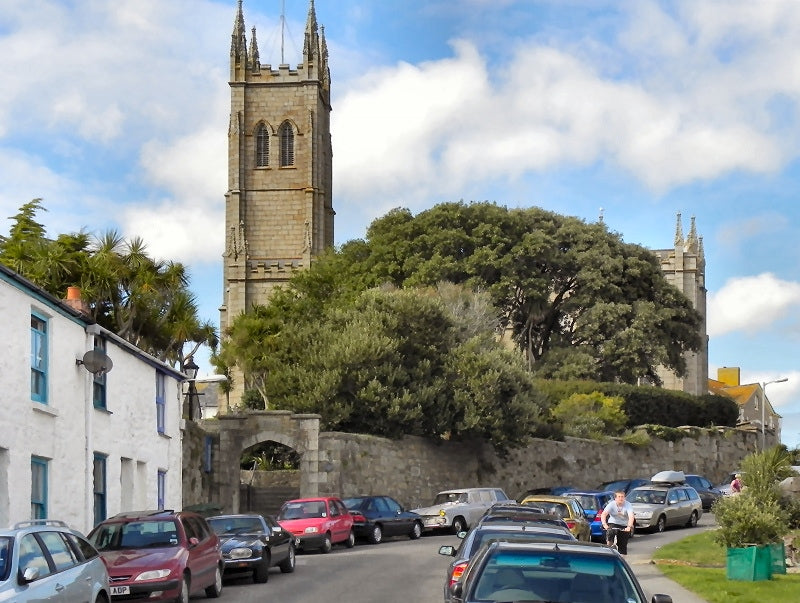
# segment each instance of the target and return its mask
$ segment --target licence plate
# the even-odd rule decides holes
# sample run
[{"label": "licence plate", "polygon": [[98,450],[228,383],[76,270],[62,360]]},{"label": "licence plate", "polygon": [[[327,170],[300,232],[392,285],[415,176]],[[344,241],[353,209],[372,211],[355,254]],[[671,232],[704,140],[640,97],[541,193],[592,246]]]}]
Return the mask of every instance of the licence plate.
[{"label": "licence plate", "polygon": [[112,596],[117,595],[130,595],[130,587],[126,585],[121,586],[110,586],[110,593]]}]

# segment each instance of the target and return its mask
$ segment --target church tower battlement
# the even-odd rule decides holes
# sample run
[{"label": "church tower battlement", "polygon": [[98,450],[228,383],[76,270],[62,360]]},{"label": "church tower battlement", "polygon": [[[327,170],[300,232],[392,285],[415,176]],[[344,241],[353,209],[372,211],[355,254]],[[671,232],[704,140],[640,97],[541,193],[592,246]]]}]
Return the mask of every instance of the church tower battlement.
[{"label": "church tower battlement", "polygon": [[[335,214],[332,204],[332,144],[330,130],[330,74],[324,28],[318,27],[314,2],[310,0],[304,35],[303,62],[294,68],[282,63],[277,68],[261,63],[255,26],[251,32],[248,46],[242,0],[238,0],[230,48],[230,73],[231,105],[228,135],[228,189],[225,195],[225,248],[223,254],[223,300],[220,309],[220,330],[223,336],[234,319],[254,306],[266,304],[274,287],[287,283],[295,271],[307,268],[315,257],[333,244]],[[235,375],[231,403],[237,404],[243,390],[242,379]]]}]

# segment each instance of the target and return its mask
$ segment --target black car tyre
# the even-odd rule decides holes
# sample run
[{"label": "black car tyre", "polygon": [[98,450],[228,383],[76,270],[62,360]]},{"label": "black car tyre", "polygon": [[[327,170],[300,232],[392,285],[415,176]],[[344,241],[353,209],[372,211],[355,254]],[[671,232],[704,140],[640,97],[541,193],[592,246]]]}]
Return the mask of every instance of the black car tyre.
[{"label": "black car tyre", "polygon": [[218,565],[215,572],[214,583],[210,586],[205,589],[205,593],[207,598],[217,598],[220,596],[222,589],[222,570]]},{"label": "black car tyre", "polygon": [[410,539],[415,540],[420,538],[422,534],[423,530],[421,523],[416,520],[413,525],[412,529],[409,535]]},{"label": "black car tyre", "polygon": [[181,590],[179,595],[177,599],[176,598],[176,603],[189,603],[190,590],[189,585],[188,576],[183,576],[181,583]]},{"label": "black car tyre", "polygon": [[330,553],[332,549],[332,543],[330,534],[326,534],[322,546],[320,547],[320,551],[325,554]]},{"label": "black car tyre", "polygon": [[344,543],[345,547],[348,548],[353,548],[355,544],[355,535],[352,529],[351,529],[347,539]]},{"label": "black car tyre", "polygon": [[265,549],[262,553],[262,562],[254,569],[253,578],[254,583],[268,583],[270,563],[271,562],[269,552]]},{"label": "black car tyre", "polygon": [[698,521],[698,514],[696,511],[692,511],[690,518],[687,524],[688,527],[693,528],[697,525]]},{"label": "black car tyre", "polygon": [[379,524],[375,524],[370,532],[368,536],[368,542],[371,544],[379,544],[382,540],[382,529]]},{"label": "black car tyre", "polygon": [[655,532],[660,533],[664,532],[664,531],[666,527],[666,518],[664,515],[660,515],[655,525],[654,530]]},{"label": "black car tyre", "polygon": [[278,565],[282,573],[290,573],[294,572],[296,560],[295,557],[295,549],[293,544],[290,544],[287,558]]},{"label": "black car tyre", "polygon": [[452,525],[452,533],[457,534],[465,530],[466,524],[464,519],[461,516],[454,518]]}]

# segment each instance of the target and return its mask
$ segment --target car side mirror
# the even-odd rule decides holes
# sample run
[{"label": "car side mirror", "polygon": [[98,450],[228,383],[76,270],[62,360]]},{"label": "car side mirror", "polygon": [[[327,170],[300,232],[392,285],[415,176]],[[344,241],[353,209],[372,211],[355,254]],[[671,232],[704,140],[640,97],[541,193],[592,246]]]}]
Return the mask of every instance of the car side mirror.
[{"label": "car side mirror", "polygon": [[39,578],[39,569],[35,567],[26,567],[22,574],[22,582],[27,584],[36,580]]},{"label": "car side mirror", "polygon": [[672,599],[671,596],[664,594],[654,594],[651,600],[651,603],[672,603]]},{"label": "car side mirror", "polygon": [[449,556],[455,556],[456,552],[455,546],[447,545],[441,545],[438,552],[440,555]]}]

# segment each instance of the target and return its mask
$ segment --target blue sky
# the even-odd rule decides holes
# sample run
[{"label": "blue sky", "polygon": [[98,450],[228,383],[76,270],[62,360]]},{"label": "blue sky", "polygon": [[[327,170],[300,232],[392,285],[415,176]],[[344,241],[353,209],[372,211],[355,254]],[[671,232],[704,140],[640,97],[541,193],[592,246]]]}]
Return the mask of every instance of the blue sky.
[{"label": "blue sky", "polygon": [[[326,30],[333,84],[334,201],[337,244],[363,236],[370,221],[397,205],[419,211],[446,200],[491,201],[514,207],[535,205],[594,222],[599,216],[627,241],[658,249],[672,246],[677,212],[682,214],[685,233],[693,215],[706,250],[711,376],[719,366],[740,366],[744,383],[788,377],[788,382],[768,386],[768,397],[784,417],[783,441],[792,447],[800,443],[800,321],[800,207],[795,199],[800,171],[800,81],[797,41],[800,37],[800,3],[791,0],[743,1],[463,0],[316,0],[317,19]],[[219,321],[224,194],[227,186],[228,60],[236,0],[33,0],[0,4],[0,66],[4,88],[0,100],[0,233],[21,204],[40,196],[48,211],[40,217],[51,235],[83,229],[99,234],[109,228],[145,238],[151,254],[187,263],[204,318]],[[285,4],[284,59],[293,66],[299,62],[308,1],[304,0],[244,0],[245,26],[256,26],[262,63],[281,63],[281,5]]]}]

